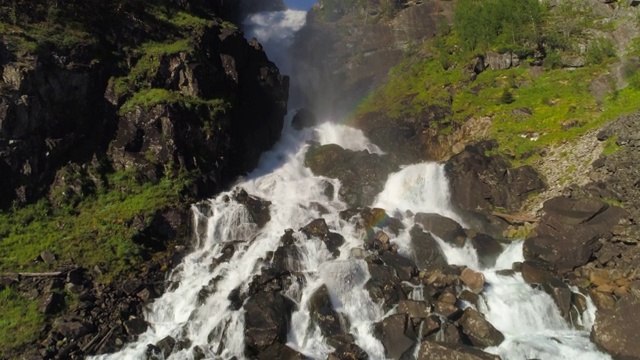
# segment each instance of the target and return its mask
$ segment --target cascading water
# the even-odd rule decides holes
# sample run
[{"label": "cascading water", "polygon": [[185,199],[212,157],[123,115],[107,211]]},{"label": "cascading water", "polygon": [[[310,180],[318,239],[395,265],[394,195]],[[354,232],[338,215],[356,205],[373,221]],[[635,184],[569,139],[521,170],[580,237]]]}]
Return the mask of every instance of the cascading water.
[{"label": "cascading water", "polygon": [[[348,320],[348,330],[357,345],[368,353],[371,359],[384,359],[384,346],[374,335],[372,325],[387,316],[382,306],[372,301],[364,286],[370,277],[366,261],[351,256],[353,248],[362,248],[362,234],[353,224],[340,219],[339,212],[347,207],[344,203],[324,190],[330,183],[338,194],[339,181],[313,175],[304,165],[304,156],[310,139],[324,144],[335,143],[349,149],[381,152],[358,131],[338,124],[325,123],[314,128],[296,131],[287,125],[278,144],[263,156],[257,169],[236,184],[248,193],[270,201],[270,219],[263,228],[258,228],[245,206],[228,199],[234,192],[223,193],[205,203],[194,205],[195,250],[172,272],[168,280],[177,285],[151,304],[146,314],[150,327],[136,342],[128,345],[120,353],[100,356],[95,359],[144,359],[149,347],[170,335],[180,343],[170,355],[169,359],[194,359],[196,353],[208,359],[245,358],[245,311],[231,300],[238,291],[246,292],[254,275],[259,274],[267,254],[276,250],[285,229],[297,229],[320,217],[324,218],[331,231],[342,235],[345,239],[336,259],[322,241],[293,232],[299,255],[295,270],[304,278],[283,292],[298,304],[290,322],[287,345],[314,359],[325,359],[333,350],[312,322],[307,303],[317,289],[326,284],[333,307]],[[506,359],[608,359],[606,355],[598,352],[588,338],[594,310],[592,303],[582,318],[584,330],[577,330],[567,324],[549,295],[526,284],[519,274],[503,275],[498,270],[511,268],[514,261],[522,261],[522,242],[516,242],[506,247],[492,268],[481,268],[474,248],[469,244],[457,249],[436,238],[449,263],[468,267],[483,272],[486,282],[478,309],[506,338],[500,345],[485,349]],[[448,183],[442,166],[434,163],[410,165],[390,177],[373,205],[400,216],[408,211],[437,213],[464,223],[449,205]],[[399,246],[399,253],[410,256],[413,252],[408,233],[414,221],[409,217],[402,217],[405,228],[390,240]],[[410,298],[422,300],[422,291],[418,285],[410,294]],[[226,262],[215,260],[228,255],[229,244],[236,249]],[[288,31],[295,31],[297,26],[290,26]]]}]

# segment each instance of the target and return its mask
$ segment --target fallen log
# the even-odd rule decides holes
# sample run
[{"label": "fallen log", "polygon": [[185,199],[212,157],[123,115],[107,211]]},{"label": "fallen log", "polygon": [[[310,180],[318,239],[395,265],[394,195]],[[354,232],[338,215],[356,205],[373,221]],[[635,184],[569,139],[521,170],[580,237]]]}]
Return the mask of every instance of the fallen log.
[{"label": "fallen log", "polygon": [[21,277],[56,277],[61,276],[65,273],[58,271],[60,272],[53,272],[33,273],[4,273],[0,274],[0,276],[4,277],[7,276],[15,276],[16,274],[20,276]]},{"label": "fallen log", "polygon": [[539,221],[540,220],[532,216],[526,215],[513,215],[495,212],[490,213],[497,217],[499,217],[513,224],[521,224],[527,222],[531,223],[535,223]]}]

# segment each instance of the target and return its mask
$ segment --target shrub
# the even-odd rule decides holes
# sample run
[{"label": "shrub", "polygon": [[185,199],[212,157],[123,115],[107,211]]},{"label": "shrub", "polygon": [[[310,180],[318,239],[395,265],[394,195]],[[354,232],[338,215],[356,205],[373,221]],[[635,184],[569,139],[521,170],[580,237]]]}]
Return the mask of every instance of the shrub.
[{"label": "shrub", "polygon": [[592,64],[600,64],[604,62],[608,59],[616,56],[615,46],[611,40],[606,38],[598,38],[589,43],[586,54],[586,59],[587,63]]},{"label": "shrub", "polygon": [[556,49],[552,49],[554,50],[549,51],[546,56],[543,63],[545,68],[549,69],[553,69],[560,68],[562,65],[562,59],[561,52]]},{"label": "shrub", "polygon": [[501,96],[500,101],[503,104],[510,104],[514,102],[515,100],[512,93],[511,92],[508,88],[505,88]]}]

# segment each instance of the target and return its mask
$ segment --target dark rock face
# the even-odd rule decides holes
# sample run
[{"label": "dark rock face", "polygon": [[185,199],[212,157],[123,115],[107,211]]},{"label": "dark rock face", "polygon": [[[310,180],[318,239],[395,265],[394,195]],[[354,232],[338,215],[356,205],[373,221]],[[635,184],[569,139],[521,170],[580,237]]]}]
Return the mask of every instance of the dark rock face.
[{"label": "dark rock face", "polygon": [[339,247],[342,246],[345,240],[340,234],[330,232],[325,220],[323,218],[314,220],[310,223],[303,227],[300,231],[304,233],[308,238],[315,237],[321,239],[325,244],[328,250],[335,256],[339,256]]},{"label": "dark rock face", "polygon": [[461,326],[463,333],[467,335],[473,345],[477,347],[482,347],[497,346],[504,341],[504,335],[485,319],[483,315],[477,311],[471,308],[467,308],[458,322]]},{"label": "dark rock face", "polygon": [[309,149],[306,155],[305,163],[315,174],[339,179],[342,185],[339,191],[339,197],[351,207],[362,207],[370,205],[374,199],[383,189],[389,174],[398,170],[398,166],[391,162],[389,156],[382,156],[364,151],[359,152],[347,150],[335,144],[320,146],[315,146]]},{"label": "dark rock face", "polygon": [[451,219],[434,213],[424,214],[426,213],[417,213],[414,218],[415,223],[422,225],[423,229],[431,233],[449,244],[460,247],[463,246],[466,240],[467,236],[462,227],[458,223]]},{"label": "dark rock face", "polygon": [[609,206],[597,200],[583,199],[579,200],[560,197],[556,197],[544,203],[543,208],[545,214],[536,230],[537,235],[525,241],[524,252],[526,259],[545,262],[550,264],[561,274],[565,273],[587,263],[593,255],[602,245],[600,239],[609,236],[612,229],[626,213],[623,209]]},{"label": "dark rock face", "polygon": [[385,357],[393,359],[402,359],[410,354],[416,341],[417,337],[406,314],[399,314],[386,317],[381,323],[376,324],[377,331],[381,341],[385,349]]},{"label": "dark rock face", "polygon": [[258,360],[306,360],[307,357],[300,353],[283,344],[276,343],[265,350],[258,355]]},{"label": "dark rock face", "polygon": [[[218,190],[236,176],[254,168],[261,153],[272,146],[279,137],[287,107],[288,78],[281,75],[257,44],[249,45],[238,30],[223,29],[219,18],[211,15],[212,24],[191,35],[193,50],[159,55],[158,63],[128,91],[142,91],[150,88],[170,91],[186,99],[202,99],[201,105],[189,106],[179,101],[160,101],[154,106],[135,106],[121,109],[128,97],[115,89],[115,75],[133,71],[139,58],[129,56],[124,69],[116,69],[111,65],[123,60],[94,61],[106,53],[115,53],[114,49],[129,44],[134,37],[139,43],[165,29],[136,28],[134,23],[120,24],[127,14],[114,15],[105,10],[105,16],[117,19],[98,25],[100,34],[109,33],[115,37],[114,43],[78,44],[68,49],[56,49],[39,55],[8,52],[0,61],[3,77],[0,95],[0,170],[4,175],[0,181],[0,207],[7,206],[11,201],[30,202],[44,194],[57,177],[56,173],[70,162],[87,171],[92,160],[107,161],[116,169],[135,169],[151,180],[167,175],[171,177],[183,170],[200,172],[196,195],[204,196]],[[187,1],[184,6],[196,6],[215,11],[220,6]],[[3,44],[3,49],[17,48]]]},{"label": "dark rock face", "polygon": [[425,1],[417,2],[399,1],[394,3],[394,20],[390,21],[384,17],[391,14],[385,13],[381,2],[369,2],[363,6],[337,2],[325,7],[318,6],[309,13],[307,23],[296,36],[293,48],[293,57],[297,60],[294,65],[293,73],[296,80],[295,89],[304,89],[304,91],[293,91],[305,97],[300,101],[322,117],[326,115],[339,115],[350,109],[369,91],[382,83],[391,67],[397,64],[403,57],[403,47],[409,42],[420,42],[437,34],[438,24],[452,16],[452,4],[447,2]]},{"label": "dark rock face", "polygon": [[522,268],[521,272],[524,280],[528,283],[534,285],[538,285],[551,296],[558,307],[562,316],[568,320],[570,316],[572,293],[567,284],[566,284],[557,276],[547,268],[545,268],[545,264],[532,261],[526,261],[522,264]]},{"label": "dark rock face", "polygon": [[368,291],[371,298],[374,302],[382,303],[385,311],[387,311],[400,301],[406,299],[406,295],[401,286],[401,281],[396,275],[395,270],[391,267],[384,264],[381,260],[376,257],[370,257],[366,259],[371,278],[365,285],[365,289]]},{"label": "dark rock face", "polygon": [[495,142],[485,141],[474,145],[469,145],[460,153],[453,156],[446,164],[446,171],[450,180],[451,198],[452,203],[466,210],[488,209],[494,207],[500,207],[512,210],[516,210],[528,195],[544,189],[546,186],[538,174],[531,167],[525,166],[513,169],[506,160],[498,156],[486,156],[485,152],[497,146]]},{"label": "dark rock face", "polygon": [[320,329],[322,335],[327,338],[335,336],[343,335],[346,333],[341,324],[341,315],[337,312],[335,310],[330,300],[328,289],[326,285],[323,285],[313,293],[309,301],[309,310],[312,320]]},{"label": "dark rock face", "polygon": [[592,329],[592,338],[598,346],[602,348],[616,358],[623,359],[636,359],[640,354],[640,334],[637,330],[639,325],[637,317],[631,315],[640,311],[640,302],[635,294],[629,294],[624,296],[616,302],[613,308],[609,310],[599,311],[594,325]]},{"label": "dark rock face", "polygon": [[264,227],[267,222],[271,219],[269,208],[271,204],[270,202],[254,196],[250,195],[242,189],[241,189],[235,194],[234,199],[245,206],[251,215],[252,218],[256,225],[260,228]]},{"label": "dark rock face", "polygon": [[415,260],[419,268],[431,271],[449,266],[440,247],[434,238],[429,234],[425,232],[418,226],[414,226],[410,231],[411,238],[411,242],[415,255]]},{"label": "dark rock face", "polygon": [[292,127],[297,130],[301,130],[308,127],[311,127],[317,124],[317,119],[314,113],[307,109],[300,109],[294,116],[292,120]]},{"label": "dark rock face", "polygon": [[249,299],[244,305],[245,315],[245,341],[248,354],[257,354],[271,346],[277,343],[285,343],[292,306],[288,300],[278,293],[260,292]]}]

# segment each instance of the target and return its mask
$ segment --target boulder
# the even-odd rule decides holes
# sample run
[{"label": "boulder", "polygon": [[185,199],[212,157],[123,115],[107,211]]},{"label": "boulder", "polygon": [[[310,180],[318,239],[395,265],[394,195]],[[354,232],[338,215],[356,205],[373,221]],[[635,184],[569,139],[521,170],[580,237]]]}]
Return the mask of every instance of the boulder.
[{"label": "boulder", "polygon": [[127,320],[123,322],[124,328],[128,335],[135,336],[144,333],[148,327],[148,323],[144,319],[140,318],[132,318],[134,319]]},{"label": "boulder", "polygon": [[339,344],[334,347],[337,349],[328,356],[327,360],[368,360],[369,356],[366,352],[354,343],[347,343]]},{"label": "boulder", "polygon": [[69,340],[77,340],[83,336],[95,332],[95,328],[93,324],[84,321],[78,318],[70,317],[63,317],[55,320],[53,324],[53,329]]},{"label": "boulder", "polygon": [[409,281],[418,274],[416,264],[411,260],[397,253],[393,253],[388,251],[384,251],[380,258],[383,262],[394,269],[395,269],[397,275],[401,280],[405,281]]},{"label": "boulder", "polygon": [[308,309],[312,320],[320,330],[322,335],[327,338],[338,335],[342,335],[346,333],[341,324],[341,316],[334,308],[331,302],[327,286],[324,284],[314,292],[308,302]]},{"label": "boulder", "polygon": [[163,358],[167,358],[172,353],[177,342],[174,338],[170,336],[166,336],[166,337],[162,339],[155,344],[156,348],[159,349],[161,354],[162,354]]},{"label": "boulder", "polygon": [[398,314],[407,314],[410,319],[424,319],[428,317],[431,312],[431,308],[430,304],[425,301],[407,300],[400,300],[398,304],[397,310],[396,310]]},{"label": "boulder", "polygon": [[465,285],[473,292],[477,294],[482,293],[484,286],[484,275],[481,273],[472,270],[466,267],[461,273],[460,278]]},{"label": "boulder", "polygon": [[330,232],[325,220],[322,218],[316,219],[299,230],[307,236],[307,238],[316,237],[322,239],[327,236]]},{"label": "boulder", "polygon": [[485,64],[493,70],[501,70],[508,69],[515,65],[519,64],[519,59],[515,54],[509,53],[499,53],[491,51],[487,51],[485,55]]},{"label": "boulder", "polygon": [[503,251],[503,247],[501,243],[492,237],[486,234],[481,233],[477,233],[469,237],[472,244],[476,250],[478,255],[480,265],[486,268],[493,267],[495,264],[498,257]]},{"label": "boulder", "polygon": [[258,355],[258,360],[305,360],[309,358],[300,353],[283,344],[279,343],[275,343],[275,344],[269,347]]},{"label": "boulder", "polygon": [[61,309],[64,304],[64,296],[57,292],[52,291],[44,294],[41,299],[38,306],[38,312],[45,315],[51,315]]},{"label": "boulder", "polygon": [[318,238],[324,242],[326,247],[328,251],[336,256],[340,255],[339,254],[338,248],[343,245],[345,240],[343,236],[337,233],[330,232],[325,220],[323,218],[319,218],[314,220],[299,230],[302,232],[309,238],[314,237]]},{"label": "boulder", "polygon": [[425,270],[428,272],[444,268],[448,265],[445,256],[436,240],[428,233],[424,232],[420,227],[415,226],[410,230],[411,242],[414,252],[414,259],[417,265],[421,270]]},{"label": "boulder", "polygon": [[384,264],[380,259],[373,257],[366,258],[369,272],[371,277],[367,282],[364,287],[368,292],[372,300],[377,303],[381,303],[386,312],[395,306],[401,300],[406,299],[406,295],[401,286],[401,281],[396,275],[396,273],[393,268]]},{"label": "boulder", "polygon": [[429,232],[444,241],[452,245],[459,247],[463,246],[467,237],[463,228],[455,221],[449,218],[433,213],[417,213],[414,218],[415,223],[422,225],[423,229]]},{"label": "boulder", "polygon": [[601,248],[602,244],[599,240],[604,237],[611,236],[611,231],[621,218],[627,216],[626,210],[606,204],[594,199],[577,199],[562,197],[556,197],[545,202],[543,206],[544,214],[541,219],[539,226],[535,229],[537,235],[526,240],[523,249],[525,259],[545,262],[549,264],[560,274],[564,274],[588,262],[597,250]]},{"label": "boulder", "polygon": [[245,206],[251,215],[253,221],[260,228],[264,227],[271,218],[269,208],[271,204],[270,202],[248,194],[245,190],[239,189],[234,195],[234,199],[241,204]]},{"label": "boulder", "polygon": [[544,264],[532,261],[526,261],[522,264],[522,268],[521,272],[524,280],[528,283],[534,285],[538,285],[547,293],[551,296],[558,307],[562,316],[569,321],[570,317],[572,293],[568,285],[546,268]]},{"label": "boulder", "polygon": [[420,345],[420,349],[418,355],[417,360],[496,360],[500,360],[500,356],[493,355],[472,347],[461,345],[429,341],[423,341]]},{"label": "boulder", "polygon": [[305,164],[316,175],[339,179],[341,183],[338,195],[349,207],[362,207],[370,205],[383,189],[389,174],[400,169],[388,156],[371,154],[367,151],[357,151],[347,150],[335,144],[330,145],[314,146],[307,151],[305,158]]},{"label": "boulder", "polygon": [[486,210],[498,207],[512,210],[516,210],[520,205],[530,194],[543,190],[546,186],[538,173],[532,168],[528,166],[513,168],[507,160],[500,156],[488,156],[484,153],[498,146],[495,141],[482,141],[474,145],[467,145],[463,151],[451,157],[445,165],[445,170],[450,181],[451,197],[451,202],[455,205],[467,210]]},{"label": "boulder", "polygon": [[277,343],[286,343],[289,321],[292,309],[292,305],[290,301],[278,293],[264,292],[260,292],[247,300],[244,306],[245,314],[245,323],[244,336],[248,354],[258,354]]},{"label": "boulder", "polygon": [[615,304],[612,309],[599,310],[596,314],[596,319],[591,334],[592,338],[596,344],[617,359],[637,359],[640,355],[640,333],[638,329],[640,325],[640,318],[631,314],[637,314],[640,309],[640,299],[630,293],[619,299]]},{"label": "boulder", "polygon": [[385,357],[393,359],[400,359],[412,352],[417,337],[406,314],[399,314],[388,316],[379,323],[376,324],[376,332],[381,341],[383,346],[385,349]]},{"label": "boulder", "polygon": [[480,312],[469,307],[464,312],[462,316],[458,321],[462,329],[462,331],[469,339],[474,346],[485,348],[483,347],[497,346],[503,342],[505,338],[503,334],[495,328],[492,324],[488,322]]}]

